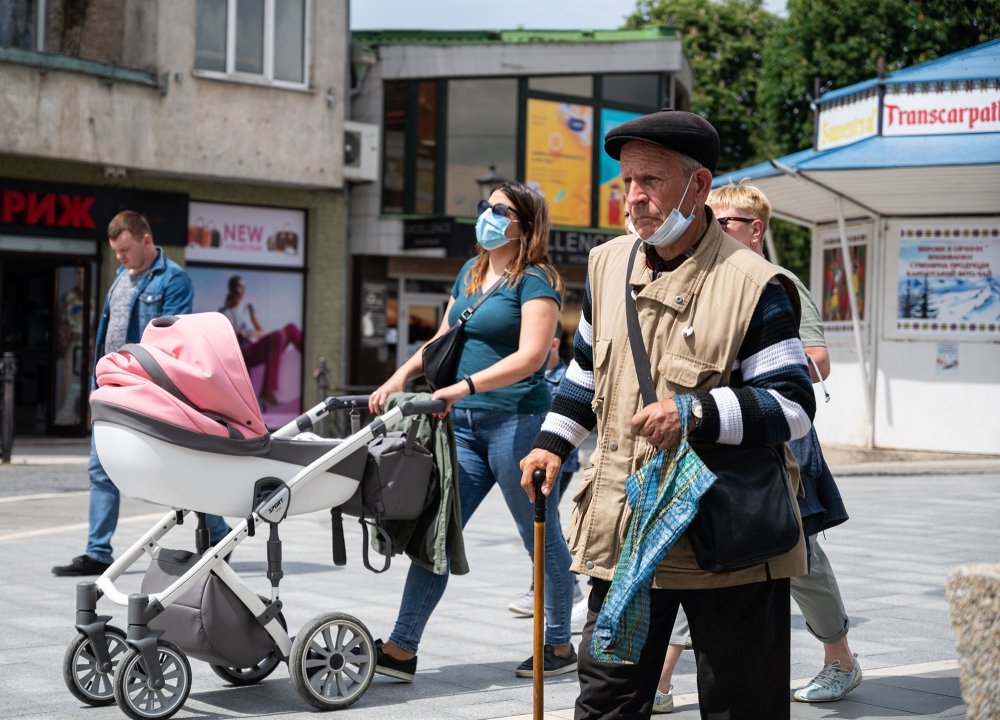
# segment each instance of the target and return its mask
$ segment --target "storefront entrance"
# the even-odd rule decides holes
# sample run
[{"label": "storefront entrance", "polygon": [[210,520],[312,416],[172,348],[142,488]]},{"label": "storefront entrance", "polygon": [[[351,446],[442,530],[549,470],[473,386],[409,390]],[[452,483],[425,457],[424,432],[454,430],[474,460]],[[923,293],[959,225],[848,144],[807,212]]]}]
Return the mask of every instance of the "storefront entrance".
[{"label": "storefront entrance", "polygon": [[45,435],[84,436],[88,430],[87,392],[93,354],[93,338],[96,327],[96,262],[91,258],[33,253],[0,253],[0,352],[13,352],[17,363],[15,387],[14,435]]}]

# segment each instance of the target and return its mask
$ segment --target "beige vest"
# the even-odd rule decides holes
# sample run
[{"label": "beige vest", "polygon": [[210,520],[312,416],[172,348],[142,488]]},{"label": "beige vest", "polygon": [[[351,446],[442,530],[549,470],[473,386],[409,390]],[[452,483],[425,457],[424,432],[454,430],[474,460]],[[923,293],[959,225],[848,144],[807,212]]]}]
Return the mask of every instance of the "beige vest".
[{"label": "beige vest", "polygon": [[[639,321],[658,397],[664,399],[696,389],[706,390],[726,385],[753,313],[766,284],[774,277],[782,278],[779,269],[723,233],[718,223],[712,221],[695,254],[674,271],[651,278],[641,247],[629,277],[635,289]],[[574,571],[610,581],[632,516],[625,497],[625,479],[649,459],[655,450],[644,440],[630,434],[629,421],[643,406],[628,339],[625,298],[626,270],[634,236],[622,236],[591,250],[588,270],[593,304],[592,319],[595,392],[593,406],[598,422],[598,442],[574,505],[569,537]],[[807,570],[804,538],[795,549],[771,562],[733,573],[710,573],[700,569],[685,535],[681,537],[660,565],[654,579],[654,588],[704,588],[730,586],[804,574]],[[793,463],[790,469],[794,492],[799,492],[798,472]],[[790,295],[798,312],[797,294],[789,280]],[[694,330],[686,335],[682,330],[689,326]]]}]

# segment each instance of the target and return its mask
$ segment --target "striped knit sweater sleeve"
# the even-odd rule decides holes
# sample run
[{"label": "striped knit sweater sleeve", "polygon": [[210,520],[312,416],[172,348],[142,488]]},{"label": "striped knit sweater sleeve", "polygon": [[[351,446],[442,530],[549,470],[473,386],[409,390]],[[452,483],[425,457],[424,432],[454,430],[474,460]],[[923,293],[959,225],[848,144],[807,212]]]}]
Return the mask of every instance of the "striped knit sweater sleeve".
[{"label": "striped knit sweater sleeve", "polygon": [[[691,434],[692,438],[723,444],[754,446],[781,443],[806,435],[815,413],[815,399],[792,305],[779,283],[772,281],[764,290],[752,317],[732,370],[729,385],[706,391],[694,391],[691,395],[698,398],[703,408],[703,418],[699,428]],[[533,446],[551,451],[563,458],[586,437],[597,423],[591,405],[594,390],[590,288],[587,284],[581,320],[574,344],[574,359]]]}]

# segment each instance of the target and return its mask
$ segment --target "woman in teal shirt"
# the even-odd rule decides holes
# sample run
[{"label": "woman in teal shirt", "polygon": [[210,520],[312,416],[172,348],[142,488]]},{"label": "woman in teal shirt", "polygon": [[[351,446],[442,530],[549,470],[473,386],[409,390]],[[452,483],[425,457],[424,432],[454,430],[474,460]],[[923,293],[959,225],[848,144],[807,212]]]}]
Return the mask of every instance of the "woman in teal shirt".
[{"label": "woman in teal shirt", "polygon": [[[543,373],[561,303],[562,281],[548,259],[549,218],[544,197],[522,183],[506,182],[494,188],[488,201],[481,202],[476,227],[479,253],[465,264],[454,283],[445,318],[435,337],[440,336],[501,277],[507,278],[467,320],[455,383],[437,389],[433,398],[445,400],[452,415],[459,466],[459,487],[463,527],[495,484],[499,486],[529,557],[533,551],[533,509],[521,490],[519,460],[528,452],[552,401]],[[551,493],[547,501],[545,564],[545,675],[556,675],[574,671],[577,663],[571,640],[571,614],[575,580],[569,569],[571,560],[558,519],[558,493]],[[425,625],[444,592],[448,579],[411,563],[396,623],[388,642],[378,642],[377,672],[411,682],[417,666],[417,650]],[[380,413],[389,394],[403,390],[407,381],[423,373],[421,348],[370,396],[371,411]],[[514,671],[521,677],[533,677],[531,656]]]}]

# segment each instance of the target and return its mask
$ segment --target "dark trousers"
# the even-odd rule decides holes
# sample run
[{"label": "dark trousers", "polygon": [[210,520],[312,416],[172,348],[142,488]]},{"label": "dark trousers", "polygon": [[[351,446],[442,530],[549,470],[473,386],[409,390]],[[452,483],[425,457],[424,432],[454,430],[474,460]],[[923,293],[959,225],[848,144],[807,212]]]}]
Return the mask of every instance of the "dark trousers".
[{"label": "dark trousers", "polygon": [[790,614],[789,581],[785,579],[711,590],[651,590],[650,597],[651,616],[648,637],[637,665],[615,665],[596,662],[589,652],[595,619],[611,583],[594,579],[588,603],[589,611],[579,650],[578,674],[581,688],[574,715],[576,720],[650,718],[655,692],[679,604],[687,613],[697,666],[699,705],[702,720],[787,720],[790,715]]}]

